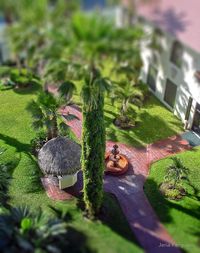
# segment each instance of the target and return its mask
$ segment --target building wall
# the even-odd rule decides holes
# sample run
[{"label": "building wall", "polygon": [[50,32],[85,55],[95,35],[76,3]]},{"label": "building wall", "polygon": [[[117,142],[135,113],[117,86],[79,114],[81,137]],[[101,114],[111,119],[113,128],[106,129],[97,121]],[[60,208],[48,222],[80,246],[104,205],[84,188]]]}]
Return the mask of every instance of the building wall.
[{"label": "building wall", "polygon": [[8,60],[8,46],[6,42],[5,35],[5,27],[6,27],[5,23],[1,18],[0,20],[0,64],[2,64],[2,62]]},{"label": "building wall", "polygon": [[[182,66],[179,68],[170,61],[173,44],[175,40],[172,36],[164,32],[160,39],[161,44],[163,49],[160,53],[156,52],[157,58],[157,62],[155,62],[153,55],[153,50],[149,46],[149,39],[148,39],[154,30],[153,25],[149,23],[145,23],[144,27],[147,39],[142,43],[142,55],[144,66],[141,75],[143,81],[147,82],[148,73],[150,64],[151,64],[157,69],[158,73],[156,79],[156,90],[157,91],[153,92],[156,96],[160,100],[171,110],[184,122],[185,120],[185,116],[189,99],[189,97],[193,97],[193,101],[189,118],[188,123],[188,127],[191,129],[196,105],[199,100],[200,104],[200,82],[198,82],[194,76],[195,71],[200,70],[200,53],[196,52],[190,48],[183,44],[183,53]],[[174,108],[171,108],[164,100],[167,79],[171,80],[177,87],[177,91]]]}]

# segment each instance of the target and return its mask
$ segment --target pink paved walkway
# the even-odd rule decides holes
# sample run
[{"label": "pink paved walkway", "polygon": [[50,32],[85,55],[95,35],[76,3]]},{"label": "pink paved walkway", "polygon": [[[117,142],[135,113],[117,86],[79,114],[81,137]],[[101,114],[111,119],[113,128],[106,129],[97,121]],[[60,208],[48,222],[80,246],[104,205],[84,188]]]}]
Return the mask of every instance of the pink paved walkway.
[{"label": "pink paved walkway", "polygon": [[[141,245],[142,245],[146,252],[152,253],[169,252],[171,253],[180,252],[178,248],[168,245],[176,244],[160,222],[148,201],[143,191],[143,186],[149,172],[150,164],[155,161],[176,153],[189,149],[189,145],[186,141],[182,140],[180,136],[174,136],[162,141],[149,145],[145,148],[138,148],[130,147],[120,143],[118,143],[120,151],[128,157],[130,163],[130,167],[127,173],[123,176],[117,177],[106,175],[104,179],[104,187],[106,192],[110,192],[116,196],[133,232]],[[80,111],[74,106],[70,107],[68,106],[61,110],[63,115],[69,113],[74,114],[79,118],[67,123],[78,138],[81,138],[81,128],[82,116]],[[110,150],[114,143],[109,140],[106,145],[106,149]],[[164,247],[161,245],[167,245]]]}]

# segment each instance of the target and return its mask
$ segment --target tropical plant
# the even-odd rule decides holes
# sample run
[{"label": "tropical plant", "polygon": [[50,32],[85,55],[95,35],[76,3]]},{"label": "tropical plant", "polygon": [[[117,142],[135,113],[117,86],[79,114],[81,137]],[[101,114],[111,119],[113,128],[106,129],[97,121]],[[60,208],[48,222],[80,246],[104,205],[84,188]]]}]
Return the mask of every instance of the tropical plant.
[{"label": "tropical plant", "polygon": [[37,156],[37,155],[39,151],[48,140],[45,132],[44,131],[40,131],[37,133],[35,138],[31,140],[31,153],[36,156]]},{"label": "tropical plant", "polygon": [[169,182],[172,183],[172,188],[175,189],[176,189],[177,185],[178,185],[183,181],[188,180],[189,168],[185,167],[181,160],[177,157],[172,157],[171,159],[173,162],[173,164],[167,167],[166,172],[166,176],[165,174],[164,180]]},{"label": "tropical plant", "polygon": [[135,124],[137,113],[136,108],[141,108],[143,104],[144,98],[141,91],[137,85],[132,84],[128,81],[124,80],[120,81],[122,82],[118,82],[114,89],[112,90],[111,95],[110,95],[113,106],[115,102],[118,102],[118,115],[114,122],[118,126],[122,128],[128,128],[135,125]]},{"label": "tropical plant", "polygon": [[[33,119],[33,121],[32,125],[35,130],[44,130],[46,134],[48,140],[49,140],[58,136],[59,132],[59,129],[61,134],[66,134],[68,130],[68,127],[62,120],[60,124],[58,124],[58,118],[61,117],[61,113],[59,111],[60,107],[62,106],[65,101],[59,97],[56,97],[51,94],[47,92],[44,92],[40,93],[36,101],[32,101],[28,104],[27,109],[32,115]],[[71,114],[70,114],[65,117],[68,121],[73,119],[76,117]]]},{"label": "tropical plant", "polygon": [[104,106],[104,91],[108,89],[109,84],[106,79],[102,78],[100,73],[96,68],[92,67],[88,75],[85,79],[85,82],[82,91],[83,106],[82,107],[83,117],[82,140],[82,159],[81,157],[82,164],[84,183],[84,200],[87,212],[90,217],[92,217],[98,214],[102,205],[103,197],[103,175],[104,167],[105,145],[105,135],[104,114],[103,110]]},{"label": "tropical plant", "polygon": [[61,87],[59,89],[62,94],[64,92],[63,91],[69,95],[70,92],[71,94],[76,90],[76,86],[75,85],[72,81],[67,81],[70,80],[79,80],[82,78],[83,74],[83,68],[80,64],[63,60],[59,60],[51,59],[53,60],[49,60],[49,61],[44,68],[44,72],[43,79],[46,87],[47,85],[52,84],[57,87]]},{"label": "tropical plant", "polygon": [[5,213],[0,215],[0,232],[1,252],[18,252],[16,251],[25,252],[36,252],[38,249],[41,252],[59,252],[61,240],[65,241],[66,240],[65,236],[67,235],[67,224],[59,219],[51,219],[47,217],[44,213],[40,211],[36,213],[32,213],[27,207],[14,207],[9,210]]},{"label": "tropical plant", "polygon": [[2,253],[13,252],[32,253],[39,252],[60,253],[64,252],[79,253],[92,252],[87,243],[87,237],[82,233],[73,228],[69,225],[69,221],[73,218],[70,213],[65,213],[60,210],[56,208],[51,208],[54,212],[54,217],[48,213],[39,209],[33,212],[26,206],[22,206],[18,207],[12,207],[8,209],[4,209],[0,214],[0,248]]}]

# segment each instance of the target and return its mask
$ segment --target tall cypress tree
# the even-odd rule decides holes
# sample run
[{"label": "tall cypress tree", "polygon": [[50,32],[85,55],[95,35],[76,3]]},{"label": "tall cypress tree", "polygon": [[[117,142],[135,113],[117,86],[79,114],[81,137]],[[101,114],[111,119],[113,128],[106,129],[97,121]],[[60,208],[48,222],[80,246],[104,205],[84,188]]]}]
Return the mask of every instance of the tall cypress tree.
[{"label": "tall cypress tree", "polygon": [[89,75],[86,79],[83,88],[82,92],[83,104],[83,118],[82,141],[82,164],[84,183],[84,200],[87,212],[90,217],[97,215],[101,207],[103,199],[103,175],[105,163],[104,164],[105,148],[105,136],[104,113],[103,111],[104,107],[104,91],[107,84],[105,79],[101,78],[100,72],[93,67]]}]

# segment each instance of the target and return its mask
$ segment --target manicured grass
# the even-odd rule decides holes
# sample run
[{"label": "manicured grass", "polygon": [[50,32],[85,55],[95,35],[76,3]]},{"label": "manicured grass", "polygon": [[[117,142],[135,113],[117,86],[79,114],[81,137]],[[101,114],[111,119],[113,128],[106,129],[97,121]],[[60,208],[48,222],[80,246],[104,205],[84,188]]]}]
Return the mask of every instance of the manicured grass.
[{"label": "manicured grass", "polygon": [[109,102],[106,103],[105,108],[105,118],[107,130],[107,139],[109,140],[121,142],[133,146],[141,146],[152,143],[158,140],[164,139],[170,136],[174,135],[183,131],[182,124],[178,118],[176,117],[155,98],[154,96],[150,95],[143,108],[137,111],[137,125],[133,128],[129,130],[122,130],[113,125],[113,121],[116,115],[117,109],[112,106]]},{"label": "manicured grass", "polygon": [[179,201],[168,200],[163,197],[159,192],[159,186],[162,181],[165,174],[165,168],[173,162],[168,158],[157,162],[152,165],[150,175],[147,180],[145,184],[145,192],[151,204],[159,217],[161,221],[175,240],[186,252],[191,253],[195,253],[199,252],[200,248],[200,191],[200,148],[196,148],[194,149],[177,155],[190,170],[189,178],[192,186],[187,185],[187,189],[190,194]]},{"label": "manicured grass", "polygon": [[[117,115],[117,109],[118,103],[114,107],[111,103],[109,97],[106,97],[105,102],[105,121],[106,129],[107,137],[106,135],[107,140],[110,140],[127,144],[136,147],[143,146],[179,133],[183,132],[183,125],[179,119],[169,111],[166,107],[161,104],[159,100],[152,95],[150,95],[142,109],[137,109],[137,123],[135,127],[128,130],[124,130],[120,129],[113,124],[113,121]],[[80,105],[80,97],[76,94],[74,101]]]},{"label": "manicured grass", "polygon": [[105,196],[104,204],[107,215],[105,220],[101,221],[88,221],[83,218],[82,212],[78,209],[76,200],[61,202],[56,202],[49,199],[40,184],[39,177],[40,175],[37,163],[33,157],[29,153],[31,140],[35,135],[34,131],[31,128],[31,117],[25,109],[28,102],[36,96],[35,91],[31,94],[31,90],[17,93],[12,90],[8,90],[4,91],[0,91],[0,146],[6,147],[7,151],[2,155],[2,160],[6,162],[12,162],[11,166],[13,170],[11,185],[9,189],[10,201],[11,205],[27,205],[33,210],[37,210],[40,208],[52,215],[50,211],[49,205],[55,206],[66,211],[70,211],[74,219],[70,223],[71,226],[85,235],[87,239],[87,244],[91,251],[91,252],[104,253],[119,253],[123,252],[132,253],[132,252],[139,253],[144,251],[138,245],[116,200],[109,195]]},{"label": "manicured grass", "polygon": [[[31,117],[25,109],[29,101],[36,96],[37,90],[26,90],[16,92],[12,90],[0,91],[0,146],[8,148],[3,156],[3,160],[8,162],[12,160],[13,173],[13,177],[9,192],[11,198],[9,202],[13,205],[20,205],[24,204],[30,206],[31,209],[36,210],[40,208],[49,212],[49,205],[56,206],[64,210],[70,210],[74,218],[71,223],[73,227],[84,233],[88,239],[88,245],[96,252],[110,253],[125,252],[143,252],[136,242],[133,235],[128,226],[127,222],[122,213],[116,201],[111,197],[106,195],[104,204],[107,208],[108,215],[106,222],[89,222],[84,219],[81,212],[77,209],[75,200],[63,203],[61,202],[55,202],[49,199],[40,184],[38,184],[40,175],[36,160],[30,154],[30,141],[35,136],[35,132],[31,129]],[[128,131],[118,129],[112,123],[116,113],[115,107],[111,106],[108,98],[106,99],[105,112],[105,116],[107,131],[107,139],[118,141],[131,145],[140,146],[154,141],[160,139],[165,138],[182,130],[180,121],[170,112],[159,103],[157,99],[151,97],[143,109],[139,110],[138,117],[140,122],[136,128]],[[75,101],[80,101],[79,97],[75,95]]]}]

